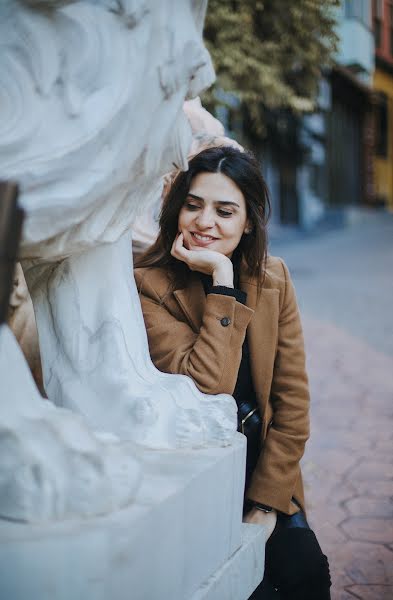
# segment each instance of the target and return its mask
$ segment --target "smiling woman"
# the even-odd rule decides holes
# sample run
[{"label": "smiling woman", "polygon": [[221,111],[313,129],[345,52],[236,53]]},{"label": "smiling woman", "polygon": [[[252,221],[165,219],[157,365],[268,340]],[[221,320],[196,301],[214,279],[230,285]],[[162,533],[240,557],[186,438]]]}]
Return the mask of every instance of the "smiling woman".
[{"label": "smiling woman", "polygon": [[270,207],[267,189],[258,164],[250,154],[231,147],[205,149],[189,162],[189,171],[178,173],[163,204],[157,241],[139,258],[135,271],[152,359],[159,370],[189,375],[201,391],[209,394],[230,393],[235,398],[238,408],[239,431],[247,433],[247,451],[244,516],[246,522],[264,525],[267,530],[265,579],[253,595],[253,599],[276,597],[285,600],[328,600],[330,583],[328,562],[306,520],[304,494],[300,462],[309,433],[309,396],[301,324],[293,286],[286,266],[281,259],[268,256],[266,228]]},{"label": "smiling woman", "polygon": [[[251,154],[229,146],[216,148],[210,148],[199,153],[189,163],[189,171],[178,173],[165,199],[161,210],[159,235],[156,241],[137,261],[137,267],[167,267],[174,287],[186,287],[190,270],[200,271],[201,260],[206,268],[201,267],[204,274],[213,275],[217,263],[226,264],[226,269],[232,269],[233,254],[244,259],[249,275],[255,279],[259,291],[261,290],[264,278],[267,253],[267,240],[266,227],[270,212],[270,204],[267,187],[261,173],[260,166]],[[199,257],[196,264],[194,252],[211,250],[215,253]],[[179,251],[184,258],[184,250],[190,251],[185,261],[180,257]],[[208,259],[212,259],[212,263],[208,266]]]}]

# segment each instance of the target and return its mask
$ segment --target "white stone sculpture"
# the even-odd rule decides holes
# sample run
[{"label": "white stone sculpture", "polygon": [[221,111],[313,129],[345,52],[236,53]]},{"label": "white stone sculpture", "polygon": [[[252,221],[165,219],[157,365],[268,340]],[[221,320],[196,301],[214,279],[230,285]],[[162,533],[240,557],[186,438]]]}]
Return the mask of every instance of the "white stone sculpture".
[{"label": "white stone sculpture", "polygon": [[3,325],[0,329],[0,378],[2,391],[0,413],[0,518],[25,521],[39,521],[105,514],[128,504],[133,498],[141,480],[141,469],[133,454],[133,447],[127,448],[112,436],[95,434],[88,430],[82,418],[68,410],[57,408],[51,403],[42,399],[35,385],[27,365],[21,358],[21,350],[8,327]]},{"label": "white stone sculpture", "polygon": [[[186,169],[191,133],[182,109],[184,97],[193,97],[213,81],[214,73],[201,36],[207,0],[80,0],[4,0],[0,6],[0,175],[19,182],[26,218],[21,249],[22,264],[35,308],[46,393],[54,405],[80,413],[83,419],[70,412],[57,411],[40,400],[7,328],[1,331],[0,363],[4,380],[0,405],[0,515],[25,520],[62,518],[75,514],[97,514],[131,500],[141,476],[130,447],[119,449],[119,438],[154,448],[192,447],[229,444],[236,429],[236,408],[233,399],[225,395],[212,397],[201,394],[189,378],[159,373],[151,363],[139,301],[132,273],[130,228],[136,215],[160,194],[161,176],[175,166]],[[69,478],[90,481],[89,494],[76,493]],[[58,509],[60,499],[73,489],[74,506]],[[110,431],[115,438],[108,440],[90,430]],[[21,466],[26,456],[31,456],[27,477]],[[11,498],[18,498],[25,508],[15,507]],[[90,467],[95,464],[94,476],[89,480]],[[73,444],[74,434],[78,440],[76,452]],[[123,452],[122,458],[111,456]]]}]

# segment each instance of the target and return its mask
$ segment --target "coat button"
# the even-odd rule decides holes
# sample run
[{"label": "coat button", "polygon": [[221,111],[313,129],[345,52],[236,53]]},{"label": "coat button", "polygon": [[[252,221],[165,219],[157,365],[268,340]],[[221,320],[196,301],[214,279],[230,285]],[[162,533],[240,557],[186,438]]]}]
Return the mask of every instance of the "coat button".
[{"label": "coat button", "polygon": [[223,317],[220,321],[220,322],[223,327],[228,327],[226,326],[230,325],[231,321],[229,317]]}]

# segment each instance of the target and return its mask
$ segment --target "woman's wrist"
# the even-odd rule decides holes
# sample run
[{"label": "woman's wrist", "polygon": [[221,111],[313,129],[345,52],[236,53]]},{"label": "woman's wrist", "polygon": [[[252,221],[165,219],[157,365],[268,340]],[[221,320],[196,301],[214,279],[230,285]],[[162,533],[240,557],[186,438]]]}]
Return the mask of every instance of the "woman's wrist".
[{"label": "woman's wrist", "polygon": [[228,262],[223,262],[225,263],[219,265],[213,270],[212,277],[212,282],[213,286],[223,286],[233,288],[234,286],[234,282],[233,267],[232,263],[228,258]]}]

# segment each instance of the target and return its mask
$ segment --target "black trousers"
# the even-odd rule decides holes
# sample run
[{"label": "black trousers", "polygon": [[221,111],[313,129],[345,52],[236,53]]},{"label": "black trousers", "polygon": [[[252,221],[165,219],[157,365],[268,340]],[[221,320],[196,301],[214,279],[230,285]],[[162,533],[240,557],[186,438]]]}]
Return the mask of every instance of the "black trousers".
[{"label": "black trousers", "polygon": [[[265,570],[264,579],[248,600],[330,600],[330,589],[331,583],[328,560],[322,551],[314,532],[310,528],[306,519],[304,512],[301,510],[293,515],[278,513],[276,526],[265,547]],[[260,450],[259,445],[260,435],[247,435],[247,452],[245,493],[248,487],[252,473],[256,466]],[[294,498],[294,503],[301,507]]]},{"label": "black trousers", "polygon": [[264,579],[248,600],[330,600],[330,590],[331,582],[327,557],[323,554],[315,535],[308,525],[304,513],[302,511],[291,516],[280,513],[278,514],[276,527],[266,544],[265,555],[265,572]]}]

